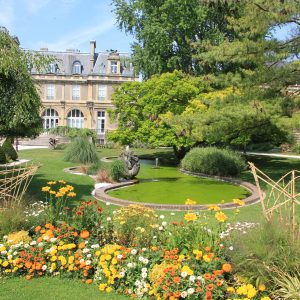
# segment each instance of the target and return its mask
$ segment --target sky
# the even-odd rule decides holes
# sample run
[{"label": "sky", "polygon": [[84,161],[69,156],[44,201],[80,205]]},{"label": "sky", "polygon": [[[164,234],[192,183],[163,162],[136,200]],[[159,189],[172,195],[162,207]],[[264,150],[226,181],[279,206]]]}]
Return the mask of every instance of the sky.
[{"label": "sky", "polygon": [[0,26],[5,26],[9,31],[11,35],[16,35],[19,39],[23,48],[38,50],[42,47],[46,47],[50,50],[57,51],[64,51],[69,48],[79,49],[82,52],[89,52],[89,44],[90,40],[96,40],[97,44],[97,52],[103,52],[109,49],[117,50],[120,52],[130,52],[130,45],[133,41],[132,37],[119,30],[116,24],[116,17],[112,11],[111,0],[0,0]]},{"label": "sky", "polygon": [[[110,49],[118,50],[120,52],[125,52],[130,53],[130,46],[133,41],[133,37],[122,32],[116,25],[116,17],[112,11],[111,0],[0,0],[0,26],[4,26],[9,30],[10,34],[18,36],[21,43],[21,47],[29,49],[38,50],[43,47],[47,48],[54,51],[64,51],[70,48],[78,49],[82,52],[89,52],[89,44],[90,40],[96,40],[97,44],[97,52],[103,52]],[[282,40],[286,35],[288,27],[277,29],[276,36]]]}]

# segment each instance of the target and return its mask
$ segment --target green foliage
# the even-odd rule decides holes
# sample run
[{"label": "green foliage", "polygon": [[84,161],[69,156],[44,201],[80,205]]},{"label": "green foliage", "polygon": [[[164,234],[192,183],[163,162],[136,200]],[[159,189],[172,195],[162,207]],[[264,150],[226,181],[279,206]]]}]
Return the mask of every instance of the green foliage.
[{"label": "green foliage", "polygon": [[181,163],[183,168],[189,171],[198,173],[202,173],[210,175],[227,176],[237,176],[243,171],[245,167],[245,163],[239,154],[227,149],[220,149],[213,147],[208,147],[206,148],[195,148],[190,151],[184,158]]},{"label": "green foliage", "polygon": [[0,148],[0,164],[5,164],[7,162],[5,153],[1,145]]},{"label": "green foliage", "polygon": [[125,174],[125,166],[123,160],[117,159],[111,164],[110,169],[110,173],[111,177],[114,181],[118,181],[122,178],[124,178]]},{"label": "green foliage", "polygon": [[298,154],[300,154],[300,143],[297,143],[292,146],[292,151]]},{"label": "green foliage", "polygon": [[15,39],[10,36],[6,30],[0,30],[0,112],[0,136],[9,136],[30,137],[38,135],[42,129],[42,122],[40,116],[40,110],[42,106],[40,98],[31,75],[28,71],[28,66],[34,65],[38,71],[41,66],[49,63],[49,59],[38,55],[34,55],[21,49]]},{"label": "green foliage", "polygon": [[96,138],[96,131],[92,129],[84,128],[73,128],[66,126],[58,126],[49,130],[49,133],[52,134],[69,137],[69,138],[84,137],[91,137],[95,142]]},{"label": "green foliage", "polygon": [[87,137],[78,137],[73,140],[73,141],[67,148],[65,151],[64,159],[67,161],[79,163],[84,164],[93,164],[98,162],[99,160],[96,149],[95,145],[91,142],[89,140]]},{"label": "green foliage", "polygon": [[8,137],[7,137],[2,146],[2,150],[3,149],[5,153],[8,158],[14,161],[17,160],[18,156],[18,155],[12,144],[12,138]]},{"label": "green foliage", "polygon": [[294,241],[285,225],[275,219],[270,222],[266,222],[258,226],[246,234],[241,235],[239,232],[232,240],[234,250],[228,253],[231,257],[237,273],[251,280],[256,278],[259,282],[267,284],[270,289],[278,289],[278,281],[279,277],[275,270],[291,275],[295,275],[299,270],[298,260],[300,253],[300,243],[299,238]]},{"label": "green foliage", "polygon": [[58,143],[53,150],[64,150],[68,147],[69,143]]},{"label": "green foliage", "polygon": [[90,166],[89,166],[88,170],[88,174],[90,175],[94,175],[99,171],[102,166],[101,162],[99,161],[98,161],[94,163]]}]

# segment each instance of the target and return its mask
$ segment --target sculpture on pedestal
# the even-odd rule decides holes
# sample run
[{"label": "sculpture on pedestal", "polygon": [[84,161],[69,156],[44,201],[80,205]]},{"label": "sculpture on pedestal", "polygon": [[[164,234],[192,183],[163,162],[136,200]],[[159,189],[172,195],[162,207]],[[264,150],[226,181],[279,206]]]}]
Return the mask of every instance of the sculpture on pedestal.
[{"label": "sculpture on pedestal", "polygon": [[126,146],[125,150],[121,153],[120,158],[124,161],[125,169],[125,175],[126,179],[131,179],[135,177],[138,173],[140,169],[140,165],[138,156],[134,155],[134,152],[128,148],[130,147],[128,146]]}]

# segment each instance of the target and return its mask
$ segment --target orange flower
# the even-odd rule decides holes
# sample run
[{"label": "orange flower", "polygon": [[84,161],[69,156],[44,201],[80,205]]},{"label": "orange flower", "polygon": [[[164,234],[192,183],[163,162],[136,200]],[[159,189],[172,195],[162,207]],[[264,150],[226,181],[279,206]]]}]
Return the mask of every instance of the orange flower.
[{"label": "orange flower", "polygon": [[228,273],[232,271],[232,267],[229,263],[225,263],[224,265],[223,263],[222,269],[223,271]]},{"label": "orange flower", "polygon": [[84,282],[87,284],[90,284],[94,281],[92,279],[88,279]]},{"label": "orange flower", "polygon": [[178,276],[177,276],[173,278],[174,283],[179,284],[181,280],[182,279]]},{"label": "orange flower", "polygon": [[31,275],[27,275],[25,276],[26,280],[28,280],[32,279],[32,276]]},{"label": "orange flower", "polygon": [[35,229],[35,232],[39,232],[41,230],[41,226],[37,226]]},{"label": "orange flower", "polygon": [[86,230],[82,230],[80,233],[80,237],[84,239],[87,239],[90,235],[88,231]]},{"label": "orange flower", "polygon": [[30,262],[26,262],[25,265],[26,268],[30,269],[32,265],[32,262],[28,261]]},{"label": "orange flower", "polygon": [[211,278],[211,274],[207,273],[206,272],[203,276],[203,277],[205,280],[209,280]]},{"label": "orange flower", "polygon": [[79,243],[78,247],[79,249],[83,249],[85,247],[85,243],[84,242],[80,242],[82,243]]},{"label": "orange flower", "polygon": [[205,246],[205,251],[208,252],[212,251],[211,250],[211,247],[207,246],[206,248]]},{"label": "orange flower", "polygon": [[207,286],[207,290],[210,291],[212,291],[214,289],[214,285],[212,284],[208,284]]}]

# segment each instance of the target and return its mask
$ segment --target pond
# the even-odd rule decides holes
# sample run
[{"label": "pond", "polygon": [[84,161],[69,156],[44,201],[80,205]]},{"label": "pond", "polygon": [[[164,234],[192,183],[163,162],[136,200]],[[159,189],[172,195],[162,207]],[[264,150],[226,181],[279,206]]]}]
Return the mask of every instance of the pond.
[{"label": "pond", "polygon": [[181,173],[177,167],[163,166],[159,168],[154,168],[155,162],[148,160],[142,160],[140,173],[138,175],[139,183],[134,185],[114,190],[108,192],[109,195],[121,199],[135,201],[141,203],[146,202],[164,204],[184,204],[187,198],[197,201],[197,204],[215,204],[220,203],[223,199],[225,203],[231,201],[236,198],[243,199],[250,195],[249,191],[239,186],[217,180],[195,177]]}]

